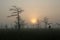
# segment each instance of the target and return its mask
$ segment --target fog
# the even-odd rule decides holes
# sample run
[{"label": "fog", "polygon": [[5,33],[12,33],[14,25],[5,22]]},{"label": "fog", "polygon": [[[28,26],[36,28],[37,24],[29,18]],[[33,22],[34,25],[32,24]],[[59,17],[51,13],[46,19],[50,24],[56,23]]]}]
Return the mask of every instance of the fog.
[{"label": "fog", "polygon": [[60,15],[60,0],[0,0],[0,23],[12,23],[17,19],[15,17],[7,18],[8,15],[11,15],[12,12],[8,10],[14,5],[23,9],[24,9],[24,13],[23,11],[21,15],[23,17],[21,18],[29,22],[31,18],[38,18],[42,20],[46,15],[48,17],[50,21],[55,22],[59,22],[60,24],[60,17],[59,19]]}]

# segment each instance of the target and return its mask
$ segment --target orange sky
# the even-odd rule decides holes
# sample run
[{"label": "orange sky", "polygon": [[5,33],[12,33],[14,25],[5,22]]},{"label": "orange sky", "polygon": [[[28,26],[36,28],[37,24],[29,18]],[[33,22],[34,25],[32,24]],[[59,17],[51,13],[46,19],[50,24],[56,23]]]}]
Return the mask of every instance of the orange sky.
[{"label": "orange sky", "polygon": [[15,21],[15,17],[13,17],[9,19],[5,16],[12,15],[9,13],[12,13],[8,10],[10,9],[12,5],[15,5],[22,8],[23,10],[24,8],[24,11],[22,15],[22,18],[26,20],[27,21],[28,21],[32,18],[40,18],[41,19],[46,16],[49,18],[51,18],[49,19],[55,22],[60,22],[60,17],[59,19],[60,15],[60,0],[0,0],[0,22],[8,22],[6,23],[10,22],[14,22]]}]

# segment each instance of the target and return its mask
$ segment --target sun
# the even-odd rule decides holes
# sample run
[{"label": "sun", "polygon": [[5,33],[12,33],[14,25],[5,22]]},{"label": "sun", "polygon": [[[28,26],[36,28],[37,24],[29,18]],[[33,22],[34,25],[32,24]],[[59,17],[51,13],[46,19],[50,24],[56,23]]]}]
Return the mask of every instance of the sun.
[{"label": "sun", "polygon": [[37,19],[36,18],[32,18],[31,20],[31,24],[32,22],[33,24],[37,23]]}]

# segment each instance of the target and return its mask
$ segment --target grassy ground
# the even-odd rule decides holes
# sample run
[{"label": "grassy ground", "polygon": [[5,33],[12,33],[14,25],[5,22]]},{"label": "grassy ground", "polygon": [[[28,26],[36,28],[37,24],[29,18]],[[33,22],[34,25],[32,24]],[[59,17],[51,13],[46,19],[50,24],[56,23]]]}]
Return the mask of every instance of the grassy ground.
[{"label": "grassy ground", "polygon": [[29,29],[19,31],[13,30],[4,30],[0,29],[0,40],[26,40],[24,39],[29,40],[36,40],[34,39],[38,40],[39,39],[44,40],[42,39],[47,40],[57,39],[56,40],[60,39],[59,36],[60,38],[60,30],[56,29],[40,29],[39,30],[37,29],[32,30],[32,29],[27,30]]}]

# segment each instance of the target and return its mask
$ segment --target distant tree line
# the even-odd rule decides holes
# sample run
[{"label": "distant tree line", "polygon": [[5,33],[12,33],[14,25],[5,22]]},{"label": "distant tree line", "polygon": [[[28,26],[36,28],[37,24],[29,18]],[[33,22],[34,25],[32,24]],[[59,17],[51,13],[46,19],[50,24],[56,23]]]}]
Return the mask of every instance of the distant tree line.
[{"label": "distant tree line", "polygon": [[[25,11],[24,10],[15,6],[12,6],[12,8],[8,10],[13,12],[12,13],[9,17],[8,15],[8,18],[15,16],[16,16],[16,20],[17,19],[14,23],[15,23],[14,26],[15,27],[10,29],[20,30],[20,29],[25,27],[25,25],[28,25],[24,22],[26,21],[21,18],[21,13]],[[45,25],[45,29],[47,29],[47,25],[50,30],[52,26],[51,27],[52,23],[49,23],[49,21],[47,17],[46,18],[45,16],[41,22],[38,18],[37,20],[37,24],[34,26],[38,26],[36,27],[39,28],[41,27],[41,23],[42,21]],[[7,31],[9,25],[5,24],[7,25],[4,26]],[[3,24],[0,25],[1,29],[3,28]],[[56,25],[60,26],[59,22],[58,24],[57,22]]]}]

